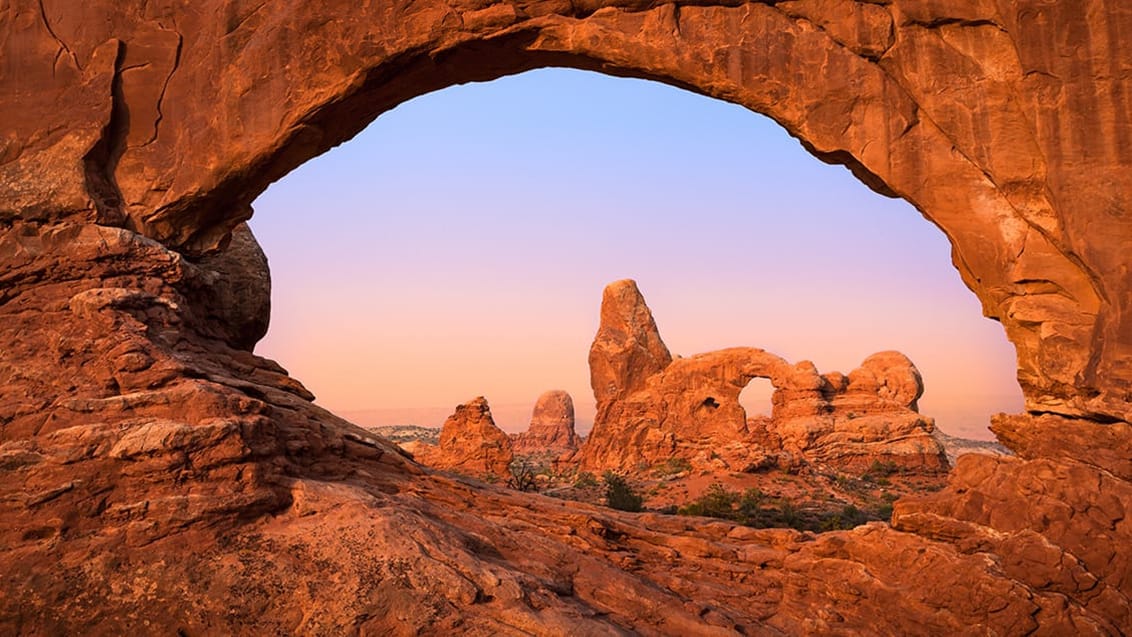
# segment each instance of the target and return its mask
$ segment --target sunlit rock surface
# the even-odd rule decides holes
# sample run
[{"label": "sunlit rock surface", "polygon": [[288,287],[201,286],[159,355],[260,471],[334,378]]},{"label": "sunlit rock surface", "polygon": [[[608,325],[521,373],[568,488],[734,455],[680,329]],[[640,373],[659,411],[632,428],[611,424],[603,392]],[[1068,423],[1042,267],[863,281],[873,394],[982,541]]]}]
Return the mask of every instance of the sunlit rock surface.
[{"label": "sunlit rock surface", "polygon": [[533,409],[531,419],[526,431],[512,436],[512,446],[516,455],[540,454],[555,457],[577,450],[581,441],[575,430],[575,415],[573,401],[569,393],[562,390],[550,390],[540,395]]},{"label": "sunlit rock surface", "polygon": [[[644,298],[633,280],[610,283],[603,295],[600,326],[590,351],[591,381],[598,402],[594,428],[574,459],[584,469],[634,471],[680,457],[699,469],[741,471],[774,466],[785,468],[811,462],[859,473],[878,463],[918,471],[940,471],[948,466],[943,448],[932,435],[935,422],[917,413],[916,402],[924,390],[920,375],[910,360],[899,352],[882,352],[869,357],[847,377],[837,372],[821,376],[809,360],[794,365],[759,348],[738,347],[672,360]],[[774,388],[772,417],[748,419],[738,397],[753,378],[769,378]]]},{"label": "sunlit rock surface", "polygon": [[[655,3],[586,1],[360,3],[331,0],[265,5],[213,0],[185,4],[15,1],[0,5],[0,462],[0,632],[7,634],[654,634],[1121,634],[1129,627],[1132,435],[1132,128],[1126,96],[1132,95],[1132,12],[1123,0],[1067,2],[927,0]],[[570,66],[665,81],[768,114],[822,159],[844,164],[878,192],[905,197],[952,240],[954,265],[1016,347],[1027,413],[996,419],[995,430],[1017,457],[960,457],[947,490],[897,504],[893,522],[815,536],[658,515],[631,515],[463,482],[424,470],[388,443],[327,413],[279,365],[247,353],[256,331],[214,304],[225,295],[204,256],[232,247],[231,231],[251,214],[249,204],[271,181],[353,135],[384,110],[430,90],[543,66]],[[642,369],[665,358],[646,335],[639,351]],[[267,279],[251,259],[230,259],[254,281]]]},{"label": "sunlit rock surface", "polygon": [[514,456],[510,437],[495,425],[487,400],[481,396],[457,406],[453,414],[447,418],[441,429],[437,446],[419,444],[412,450],[415,458],[431,467],[453,471],[469,476],[495,480],[506,480],[510,475],[509,468]]}]

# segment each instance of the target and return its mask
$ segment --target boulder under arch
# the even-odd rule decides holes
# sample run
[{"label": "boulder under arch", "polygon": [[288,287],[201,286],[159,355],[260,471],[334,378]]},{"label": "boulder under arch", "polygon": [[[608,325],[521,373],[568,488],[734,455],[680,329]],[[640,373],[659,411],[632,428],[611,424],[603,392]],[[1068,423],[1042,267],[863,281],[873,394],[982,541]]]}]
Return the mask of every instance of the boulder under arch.
[{"label": "boulder under arch", "polygon": [[[141,615],[159,632],[331,632],[405,629],[468,632],[830,632],[959,633],[979,624],[1007,632],[1118,634],[1132,623],[1132,529],[1123,509],[1132,498],[1132,268],[1132,123],[1128,118],[1131,12],[1120,0],[1044,1],[838,0],[679,2],[572,0],[251,3],[225,0],[180,4],[14,0],[0,6],[0,417],[0,563],[9,575],[0,606],[4,631],[125,633]],[[272,180],[350,137],[387,109],[423,92],[545,66],[568,66],[663,81],[747,107],[774,118],[820,159],[843,164],[875,190],[907,199],[950,237],[956,268],[1015,345],[1027,414],[998,417],[993,428],[1019,459],[960,458],[947,491],[897,505],[892,523],[811,537],[601,511],[434,476],[379,439],[314,406],[311,395],[280,366],[247,353],[249,334],[216,308],[218,269],[201,256],[225,250],[253,200]],[[299,590],[301,609],[274,590]],[[750,564],[741,583],[726,564]]]}]

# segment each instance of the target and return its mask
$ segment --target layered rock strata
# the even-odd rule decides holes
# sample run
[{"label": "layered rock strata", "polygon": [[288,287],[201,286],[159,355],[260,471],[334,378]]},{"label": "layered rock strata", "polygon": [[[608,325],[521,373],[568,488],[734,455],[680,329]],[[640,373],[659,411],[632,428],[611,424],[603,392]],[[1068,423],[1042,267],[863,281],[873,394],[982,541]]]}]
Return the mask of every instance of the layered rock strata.
[{"label": "layered rock strata", "polygon": [[[260,6],[225,0],[179,4],[15,1],[0,5],[0,470],[0,632],[7,634],[399,634],[973,634],[1122,634],[1132,622],[1130,581],[1132,416],[1132,122],[1129,117],[1132,14],[1124,1],[801,0],[788,2],[417,2],[407,5],[326,0]],[[224,295],[203,259],[222,252],[256,196],[290,169],[350,138],[383,111],[431,90],[545,66],[566,66],[666,81],[773,117],[819,158],[845,165],[876,191],[905,198],[946,233],[956,269],[1016,346],[1027,413],[997,418],[994,429],[1016,458],[960,457],[946,489],[923,499],[897,502],[893,522],[816,536],[656,515],[630,515],[467,483],[420,468],[388,443],[314,406],[309,393],[276,364],[247,352],[256,330],[214,303]]]},{"label": "layered rock strata", "polygon": [[[943,447],[933,438],[934,421],[917,413],[917,401],[923,390],[921,377],[912,362],[897,351],[872,355],[847,377],[837,372],[821,375],[810,361],[793,364],[757,348],[734,348],[672,360],[642,295],[633,280],[610,283],[602,297],[601,322],[590,353],[591,381],[598,402],[594,428],[575,458],[583,469],[635,471],[678,457],[688,460],[695,466],[740,471],[775,466],[789,467],[803,462],[829,465],[840,470],[860,472],[877,462],[920,471],[939,471],[948,467]],[[774,388],[772,417],[747,419],[738,395],[754,377],[770,378]],[[642,355],[651,352],[663,352],[664,356]]]}]

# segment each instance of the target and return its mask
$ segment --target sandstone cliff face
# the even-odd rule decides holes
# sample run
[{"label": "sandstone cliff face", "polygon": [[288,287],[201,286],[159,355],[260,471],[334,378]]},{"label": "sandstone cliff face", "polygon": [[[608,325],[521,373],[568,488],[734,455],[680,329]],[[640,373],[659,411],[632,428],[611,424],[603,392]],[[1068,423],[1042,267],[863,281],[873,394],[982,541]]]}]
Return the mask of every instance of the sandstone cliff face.
[{"label": "sandstone cliff face", "polygon": [[635,282],[631,280],[623,280],[608,285],[603,292],[599,330],[591,346],[589,357],[591,384],[595,398],[599,404],[625,397],[644,388],[648,378],[664,370],[673,360],[661,338],[651,312],[643,300]]},{"label": "sandstone cliff face", "polygon": [[510,465],[513,459],[512,443],[508,435],[495,425],[486,399],[480,396],[467,403],[457,406],[453,414],[447,418],[441,429],[438,446],[418,445],[413,452],[415,457],[424,464],[435,468],[449,470],[471,476],[492,479],[506,479],[510,474]]},{"label": "sandstone cliff face", "polygon": [[551,390],[540,395],[533,410],[530,423],[527,431],[512,437],[512,447],[516,455],[546,454],[558,456],[575,451],[580,446],[580,440],[576,433],[573,401],[569,393],[561,390]]},{"label": "sandstone cliff face", "polygon": [[[602,298],[601,324],[591,349],[592,386],[605,390],[599,396],[593,431],[574,458],[583,469],[635,471],[679,456],[695,466],[736,471],[773,465],[788,467],[803,462],[826,464],[842,470],[860,472],[875,463],[891,463],[910,470],[937,471],[947,468],[946,454],[932,435],[934,423],[916,412],[916,402],[923,390],[921,378],[913,363],[897,351],[872,355],[847,377],[836,372],[822,376],[808,360],[794,366],[777,356],[756,348],[734,348],[673,360],[663,367],[656,357],[641,357],[640,335],[645,334],[655,350],[666,352],[654,319],[636,285],[629,280],[610,284]],[[748,419],[738,400],[742,389],[755,377],[769,378],[775,387],[773,412],[770,419]]]},{"label": "sandstone cliff face", "polygon": [[[226,0],[173,4],[88,1],[80,5],[18,0],[0,5],[0,457],[0,633],[120,634],[144,629],[162,634],[481,634],[864,634],[1122,634],[1132,622],[1129,567],[1132,436],[1132,215],[1132,122],[1129,117],[1132,12],[1121,0],[964,2],[945,0],[738,2],[417,2],[409,6],[329,0],[257,6]],[[821,159],[844,164],[875,190],[907,199],[949,236],[957,269],[1016,346],[1028,413],[996,419],[995,429],[1017,458],[961,458],[943,492],[897,504],[893,522],[815,536],[652,515],[634,516],[475,485],[424,470],[387,442],[326,413],[280,366],[245,351],[255,334],[214,305],[224,294],[199,258],[222,247],[268,183],[353,135],[381,112],[432,89],[548,65],[566,65],[666,81],[770,115]],[[664,358],[645,338],[645,360]]]},{"label": "sandstone cliff face", "polygon": [[1132,279],[1121,257],[1132,249],[1132,223],[1124,214],[1132,187],[1132,133],[1123,99],[1132,44],[1117,36],[1130,20],[1125,3],[1115,0],[1074,3],[899,0],[885,4],[840,0],[696,3],[692,6],[619,1],[419,4],[409,13],[328,0],[268,12],[227,0],[159,10],[94,0],[77,12],[50,4],[6,11],[3,63],[6,133],[0,158],[0,217],[42,222],[71,217],[134,229],[182,252],[215,248],[251,211],[248,204],[275,178],[353,135],[381,112],[432,89],[548,65],[607,68],[618,74],[664,80],[751,108],[777,120],[823,160],[844,164],[878,192],[905,197],[949,235],[957,268],[1019,349],[1019,375],[1031,409],[1077,417],[1132,418],[1127,406],[1132,385]]}]

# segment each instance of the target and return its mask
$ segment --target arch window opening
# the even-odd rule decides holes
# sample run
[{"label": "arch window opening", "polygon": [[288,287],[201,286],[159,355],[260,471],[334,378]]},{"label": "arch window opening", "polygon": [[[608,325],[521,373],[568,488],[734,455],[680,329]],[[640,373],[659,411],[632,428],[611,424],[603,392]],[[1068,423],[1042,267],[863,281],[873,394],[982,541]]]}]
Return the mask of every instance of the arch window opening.
[{"label": "arch window opening", "polygon": [[362,134],[274,183],[256,202],[251,226],[271,262],[273,285],[271,328],[256,352],[279,361],[312,390],[320,404],[363,426],[390,424],[440,425],[455,405],[484,394],[500,427],[511,432],[525,430],[535,399],[547,389],[566,389],[573,397],[579,432],[586,432],[595,412],[587,362],[604,284],[624,277],[638,280],[671,352],[685,356],[732,346],[757,346],[792,360],[813,360],[821,370],[851,371],[873,352],[896,348],[918,365],[927,386],[920,409],[949,434],[988,439],[989,414],[1021,409],[1013,351],[999,325],[982,318],[978,301],[950,264],[950,245],[908,202],[881,197],[856,180],[847,169],[818,162],[777,124],[746,109],[659,83],[564,69],[541,69],[484,83],[455,86],[413,99],[380,116]]},{"label": "arch window opening", "polygon": [[769,420],[773,414],[773,396],[775,389],[769,379],[755,377],[740,391],[739,401],[745,412],[747,420],[758,419],[764,419]]}]

